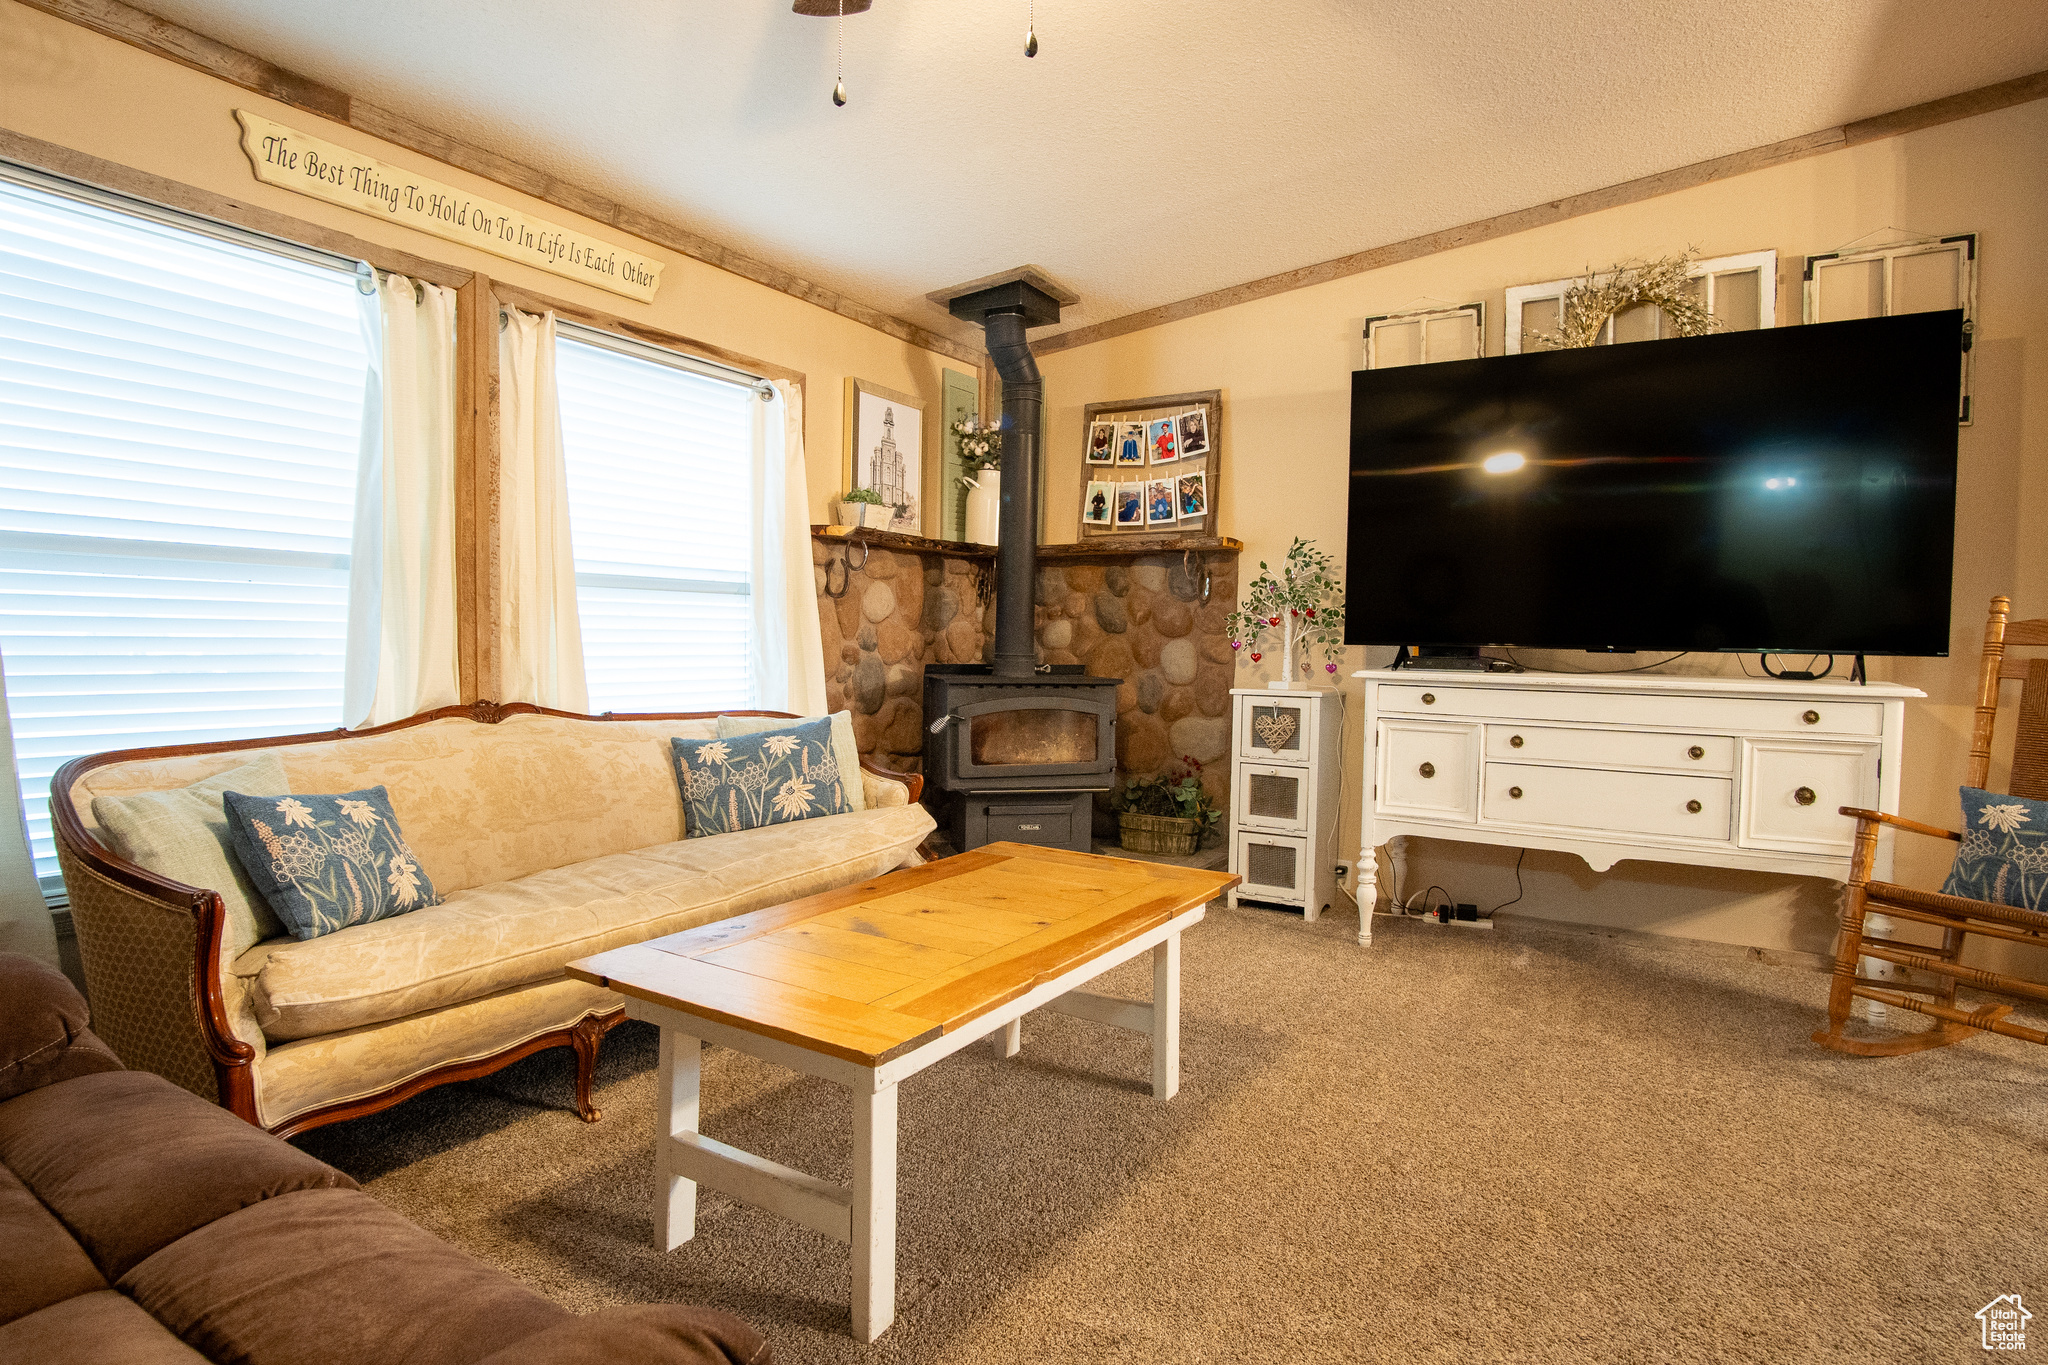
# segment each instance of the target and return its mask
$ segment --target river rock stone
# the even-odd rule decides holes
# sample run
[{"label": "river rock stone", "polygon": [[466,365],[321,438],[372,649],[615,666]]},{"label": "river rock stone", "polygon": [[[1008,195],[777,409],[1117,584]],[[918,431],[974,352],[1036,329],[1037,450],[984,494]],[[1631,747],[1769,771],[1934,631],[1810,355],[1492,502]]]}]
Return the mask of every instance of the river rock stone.
[{"label": "river rock stone", "polygon": [[890,701],[877,718],[879,727],[878,742],[882,749],[893,754],[907,754],[922,751],[921,704],[909,698],[898,698]]},{"label": "river rock stone", "polygon": [[936,586],[928,581],[922,620],[925,629],[935,631],[943,630],[951,624],[960,612],[960,598],[958,589],[941,581]]},{"label": "river rock stone", "polygon": [[1165,696],[1166,686],[1158,673],[1147,671],[1139,676],[1137,692],[1137,704],[1140,711],[1147,713],[1157,713]]},{"label": "river rock stone", "polygon": [[1139,666],[1144,669],[1155,669],[1159,666],[1163,642],[1157,634],[1149,630],[1132,631],[1131,638],[1134,658]]},{"label": "river rock stone", "polygon": [[1176,598],[1185,602],[1194,602],[1199,596],[1201,578],[1205,570],[1201,563],[1192,561],[1185,564],[1179,560],[1173,560],[1167,565],[1166,590]]},{"label": "river rock stone", "polygon": [[1104,587],[1111,594],[1121,596],[1127,593],[1129,589],[1130,577],[1128,571],[1122,566],[1111,565],[1104,568]]},{"label": "river rock stone", "polygon": [[867,562],[860,571],[870,580],[885,580],[894,578],[899,574],[900,563],[896,553],[884,550],[875,550],[871,548]]},{"label": "river rock stone", "polygon": [[922,637],[900,623],[898,619],[893,618],[878,626],[878,652],[885,663],[893,664],[902,662],[921,652]]},{"label": "river rock stone", "polygon": [[1118,761],[1126,777],[1153,775],[1166,766],[1176,751],[1170,744],[1168,728],[1157,717],[1138,712],[1119,722],[1117,739]]},{"label": "river rock stone", "polygon": [[1059,567],[1039,569],[1036,587],[1036,601],[1039,606],[1051,607],[1064,602],[1068,589],[1065,574]]},{"label": "river rock stone", "polygon": [[922,665],[895,664],[888,666],[885,676],[885,694],[891,697],[917,697],[921,691]]},{"label": "river rock stone", "polygon": [[1130,580],[1136,585],[1152,592],[1165,591],[1167,584],[1166,569],[1162,560],[1155,557],[1148,557],[1133,562],[1129,569]]},{"label": "river rock stone", "polygon": [[1227,753],[1230,736],[1229,719],[1222,717],[1190,716],[1173,723],[1169,730],[1170,750],[1175,754],[1187,754],[1206,764],[1221,758]]},{"label": "river rock stone", "polygon": [[1175,687],[1167,693],[1157,712],[1165,722],[1172,723],[1196,712],[1196,707],[1193,690],[1189,687]]},{"label": "river rock stone", "polygon": [[1045,623],[1039,633],[1039,639],[1042,646],[1049,650],[1065,650],[1072,644],[1074,631],[1072,621],[1067,619],[1055,619]]},{"label": "river rock stone", "polygon": [[1123,599],[1106,591],[1097,594],[1094,601],[1095,617],[1101,629],[1108,634],[1122,634],[1128,630],[1129,622]]},{"label": "river rock stone", "polygon": [[1197,678],[1191,689],[1196,710],[1204,716],[1219,717],[1227,714],[1230,704],[1230,677],[1228,673],[1205,669],[1198,672]]},{"label": "river rock stone", "polygon": [[1129,642],[1118,634],[1107,638],[1085,657],[1091,676],[1125,679],[1134,673],[1135,667]]},{"label": "river rock stone", "polygon": [[1070,618],[1083,616],[1087,611],[1090,597],[1079,592],[1070,591],[1066,596],[1063,607],[1064,614]]},{"label": "river rock stone", "polygon": [[1176,639],[1167,642],[1161,649],[1159,667],[1169,682],[1179,685],[1194,682],[1197,673],[1198,660],[1195,648],[1191,641],[1184,639]]},{"label": "river rock stone", "polygon": [[877,626],[873,623],[864,623],[856,637],[858,645],[863,651],[872,652],[878,648],[879,639]]},{"label": "river rock stone", "polygon": [[1089,594],[1101,590],[1105,585],[1103,567],[1098,565],[1070,565],[1065,568],[1065,576],[1069,591]]},{"label": "river rock stone", "polygon": [[879,658],[869,656],[861,659],[854,671],[854,698],[856,712],[872,715],[879,710],[886,696],[887,673]]},{"label": "river rock stone", "polygon": [[896,608],[897,603],[896,594],[887,582],[875,582],[868,586],[861,596],[861,612],[868,621],[878,623],[889,618]]},{"label": "river rock stone", "polygon": [[1185,602],[1176,597],[1168,595],[1155,598],[1152,603],[1151,622],[1153,629],[1160,635],[1171,638],[1188,635],[1193,626],[1194,614]]},{"label": "river rock stone", "polygon": [[982,633],[969,618],[956,619],[947,629],[945,635],[954,662],[972,662],[980,658],[982,646]]}]

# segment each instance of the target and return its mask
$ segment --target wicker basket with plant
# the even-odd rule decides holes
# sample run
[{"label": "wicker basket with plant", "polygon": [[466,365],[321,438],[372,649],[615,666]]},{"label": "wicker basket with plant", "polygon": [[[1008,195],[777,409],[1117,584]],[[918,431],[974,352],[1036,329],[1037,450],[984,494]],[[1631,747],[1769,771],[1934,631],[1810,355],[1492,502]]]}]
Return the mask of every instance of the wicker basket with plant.
[{"label": "wicker basket with plant", "polygon": [[1169,773],[1131,780],[1113,799],[1119,819],[1121,846],[1128,851],[1183,855],[1195,852],[1205,837],[1222,819],[1223,812],[1201,784],[1202,764],[1197,760],[1184,754],[1179,767]]}]

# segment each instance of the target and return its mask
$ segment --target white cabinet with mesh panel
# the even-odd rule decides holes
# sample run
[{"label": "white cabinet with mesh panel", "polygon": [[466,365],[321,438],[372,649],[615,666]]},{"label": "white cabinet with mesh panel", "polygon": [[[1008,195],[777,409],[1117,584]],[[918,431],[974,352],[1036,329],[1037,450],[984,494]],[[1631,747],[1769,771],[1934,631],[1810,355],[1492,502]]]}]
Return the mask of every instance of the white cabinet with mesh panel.
[{"label": "white cabinet with mesh panel", "polygon": [[1336,896],[1334,835],[1338,812],[1343,697],[1339,692],[1324,690],[1235,689],[1230,870],[1244,878],[1229,900],[1297,907],[1313,922]]}]

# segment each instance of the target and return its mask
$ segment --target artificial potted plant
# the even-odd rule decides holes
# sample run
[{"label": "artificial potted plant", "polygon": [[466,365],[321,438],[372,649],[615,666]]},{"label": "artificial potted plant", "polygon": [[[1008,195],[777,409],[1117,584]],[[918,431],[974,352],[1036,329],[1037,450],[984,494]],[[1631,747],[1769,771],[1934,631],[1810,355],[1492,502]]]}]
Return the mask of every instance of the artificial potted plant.
[{"label": "artificial potted plant", "polygon": [[835,502],[836,524],[857,528],[886,529],[895,515],[895,509],[884,503],[878,493],[869,489],[852,489],[841,495]]},{"label": "artificial potted plant", "polygon": [[1202,764],[1191,756],[1183,756],[1180,767],[1169,773],[1131,780],[1113,799],[1119,820],[1121,847],[1128,851],[1184,855],[1195,852],[1205,835],[1221,820],[1223,813],[1201,783]]},{"label": "artificial potted plant", "polygon": [[1275,689],[1291,689],[1309,685],[1297,679],[1297,672],[1311,675],[1310,651],[1321,649],[1325,674],[1335,675],[1343,648],[1343,600],[1332,557],[1304,539],[1296,537],[1277,575],[1261,560],[1259,575],[1247,586],[1239,606],[1226,621],[1232,648],[1255,664],[1261,660],[1265,631],[1279,629],[1282,658],[1279,676],[1268,685]]}]

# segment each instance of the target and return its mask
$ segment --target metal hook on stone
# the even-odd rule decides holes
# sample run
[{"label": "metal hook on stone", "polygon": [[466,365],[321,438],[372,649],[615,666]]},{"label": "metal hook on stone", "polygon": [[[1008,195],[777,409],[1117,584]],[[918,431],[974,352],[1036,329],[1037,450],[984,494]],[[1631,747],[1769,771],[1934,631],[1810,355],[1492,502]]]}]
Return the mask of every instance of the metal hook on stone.
[{"label": "metal hook on stone", "polygon": [[[843,553],[843,560],[850,571],[863,570],[871,557],[871,547],[867,541],[849,538],[847,548]],[[857,544],[862,550],[862,562],[858,565],[852,565],[850,556],[852,547]]]},{"label": "metal hook on stone", "polygon": [[[843,551],[841,557],[836,561],[828,560],[824,568],[825,579],[823,589],[826,596],[836,600],[844,597],[850,586],[851,571]],[[832,571],[835,565],[841,570],[841,586],[836,592],[831,587]]]}]

